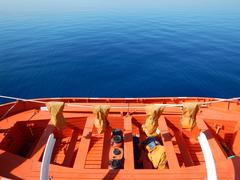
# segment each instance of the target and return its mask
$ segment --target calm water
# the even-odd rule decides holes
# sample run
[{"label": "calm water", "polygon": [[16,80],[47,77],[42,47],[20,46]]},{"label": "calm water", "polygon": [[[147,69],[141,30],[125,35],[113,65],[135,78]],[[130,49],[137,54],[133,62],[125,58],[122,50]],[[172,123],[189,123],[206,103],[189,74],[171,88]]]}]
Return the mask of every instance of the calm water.
[{"label": "calm water", "polygon": [[105,1],[95,0],[91,2],[83,1],[51,1],[50,5],[48,1],[37,2],[33,1],[12,1],[8,2],[0,0],[0,94],[27,98],[42,97],[76,96],[89,97],[128,97],[173,96],[197,96],[230,97],[240,96],[240,2],[234,0],[216,1],[209,1],[194,2],[185,0],[180,2],[172,0],[168,2],[162,0],[156,1],[149,0],[143,1]]}]

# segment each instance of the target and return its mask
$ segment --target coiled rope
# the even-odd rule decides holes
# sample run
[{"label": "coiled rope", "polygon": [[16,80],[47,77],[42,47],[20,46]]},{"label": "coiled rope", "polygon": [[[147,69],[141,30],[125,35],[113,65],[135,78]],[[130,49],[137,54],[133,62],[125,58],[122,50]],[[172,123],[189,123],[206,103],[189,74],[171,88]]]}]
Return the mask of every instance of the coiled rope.
[{"label": "coiled rope", "polygon": [[[47,102],[37,100],[27,99],[15,97],[0,95],[0,98],[9,99],[19,101],[33,102],[36,103],[44,104]],[[220,98],[216,98],[217,100],[210,101],[204,102],[200,102],[197,104],[202,105],[206,105],[214,103],[225,102],[233,101],[235,100],[239,100],[240,98],[240,97],[236,97],[234,98],[224,99]],[[84,105],[76,104],[66,103],[67,106],[72,107],[89,108],[93,107],[91,106],[93,105]],[[143,104],[142,106],[112,106],[111,104],[111,108],[132,108],[136,109],[139,108],[143,108]],[[183,104],[155,104],[158,105],[166,107],[183,107]]]}]

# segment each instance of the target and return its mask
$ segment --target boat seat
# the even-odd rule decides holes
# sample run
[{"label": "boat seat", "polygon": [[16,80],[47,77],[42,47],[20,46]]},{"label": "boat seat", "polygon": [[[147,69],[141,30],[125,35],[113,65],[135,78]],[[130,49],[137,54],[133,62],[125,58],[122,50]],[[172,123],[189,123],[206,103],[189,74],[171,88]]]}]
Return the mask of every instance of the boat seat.
[{"label": "boat seat", "polygon": [[124,169],[134,169],[134,155],[133,146],[132,129],[132,116],[125,116],[124,119],[124,130],[125,128],[124,135],[124,154],[125,155]]},{"label": "boat seat", "polygon": [[174,148],[173,144],[171,140],[172,138],[168,130],[168,127],[164,116],[162,116],[158,119],[159,129],[161,133],[161,136],[166,153],[167,158],[168,162],[168,165],[170,169],[176,169],[180,168],[179,164]]},{"label": "boat seat", "polygon": [[75,163],[74,164],[74,168],[81,169],[83,169],[85,165],[86,160],[89,147],[91,139],[93,126],[94,118],[92,117],[88,117],[85,125],[81,140],[76,157]]}]

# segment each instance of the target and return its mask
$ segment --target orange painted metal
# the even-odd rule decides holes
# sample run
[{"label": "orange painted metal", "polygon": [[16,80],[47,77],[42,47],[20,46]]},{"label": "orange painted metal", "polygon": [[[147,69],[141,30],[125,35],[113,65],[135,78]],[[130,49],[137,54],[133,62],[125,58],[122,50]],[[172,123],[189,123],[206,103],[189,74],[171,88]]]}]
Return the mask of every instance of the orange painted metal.
[{"label": "orange painted metal", "polygon": [[93,122],[93,118],[91,117],[89,117],[86,122],[82,137],[82,139],[80,143],[79,148],[76,159],[74,166],[74,168],[79,169],[83,169],[84,167],[87,156],[88,151],[92,134]]},{"label": "orange painted metal", "polygon": [[[0,177],[5,177],[11,179],[39,179],[40,173],[41,160],[48,137],[52,132],[57,140],[53,152],[49,172],[49,178],[54,179],[164,179],[203,179],[207,178],[206,163],[200,146],[197,137],[200,131],[204,132],[211,148],[216,167],[217,179],[240,179],[240,129],[240,102],[236,100],[229,102],[222,102],[211,104],[201,106],[197,118],[197,126],[191,131],[182,130],[180,122],[181,110],[179,107],[166,107],[162,115],[159,119],[159,129],[161,132],[158,138],[162,139],[168,161],[168,169],[159,170],[153,169],[151,163],[148,159],[147,155],[141,147],[141,143],[146,137],[141,129],[141,125],[145,122],[146,116],[144,109],[145,104],[180,104],[184,102],[207,102],[217,99],[211,98],[198,98],[194,97],[184,98],[176,98],[172,97],[168,98],[55,98],[37,99],[44,102],[55,101],[62,101],[70,105],[65,107],[63,114],[66,121],[66,127],[60,131],[50,124],[50,116],[48,112],[40,109],[45,104],[39,104],[35,102],[27,102],[19,101],[0,105]],[[122,130],[124,139],[123,146],[123,161],[122,169],[109,169],[109,154],[111,150],[111,132],[113,128],[118,128]],[[108,118],[109,124],[109,128],[102,134],[98,135],[93,123],[94,119],[92,118],[91,105],[101,105],[106,104],[111,106]],[[134,167],[134,157],[136,156],[133,144],[133,136],[138,137],[141,142],[139,145],[141,157],[138,161],[143,164],[143,167]],[[7,114],[5,113],[12,107],[13,107]]]},{"label": "orange painted metal", "polygon": [[128,116],[124,118],[124,159],[125,157],[124,169],[134,169],[134,160],[133,147],[132,130],[132,117],[130,116]]},{"label": "orange painted metal", "polygon": [[172,141],[171,142],[172,137],[169,132],[168,127],[166,123],[165,119],[162,115],[159,119],[158,124],[159,122],[159,127],[161,134],[161,136],[165,150],[167,156],[168,164],[169,168],[171,169],[175,169],[180,168],[179,165],[177,157],[175,152],[174,149]]}]

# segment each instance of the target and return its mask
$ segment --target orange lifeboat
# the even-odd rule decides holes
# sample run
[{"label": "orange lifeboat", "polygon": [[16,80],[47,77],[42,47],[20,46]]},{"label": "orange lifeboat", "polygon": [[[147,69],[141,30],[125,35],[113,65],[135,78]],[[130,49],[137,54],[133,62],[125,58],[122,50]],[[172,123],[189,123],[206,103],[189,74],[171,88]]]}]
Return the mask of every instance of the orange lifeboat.
[{"label": "orange lifeboat", "polygon": [[[27,100],[16,98],[16,101],[0,105],[0,177],[10,179],[141,179],[206,179],[210,180],[219,179],[240,179],[240,101],[235,99],[199,98],[192,97],[186,98],[172,98],[52,98]],[[96,111],[93,115],[93,107],[105,105],[111,108],[107,112],[99,110],[97,115],[99,127],[96,126]],[[146,106],[155,105],[155,109],[146,112]],[[163,107],[160,112],[158,107]],[[99,132],[99,128],[105,128]]]}]

